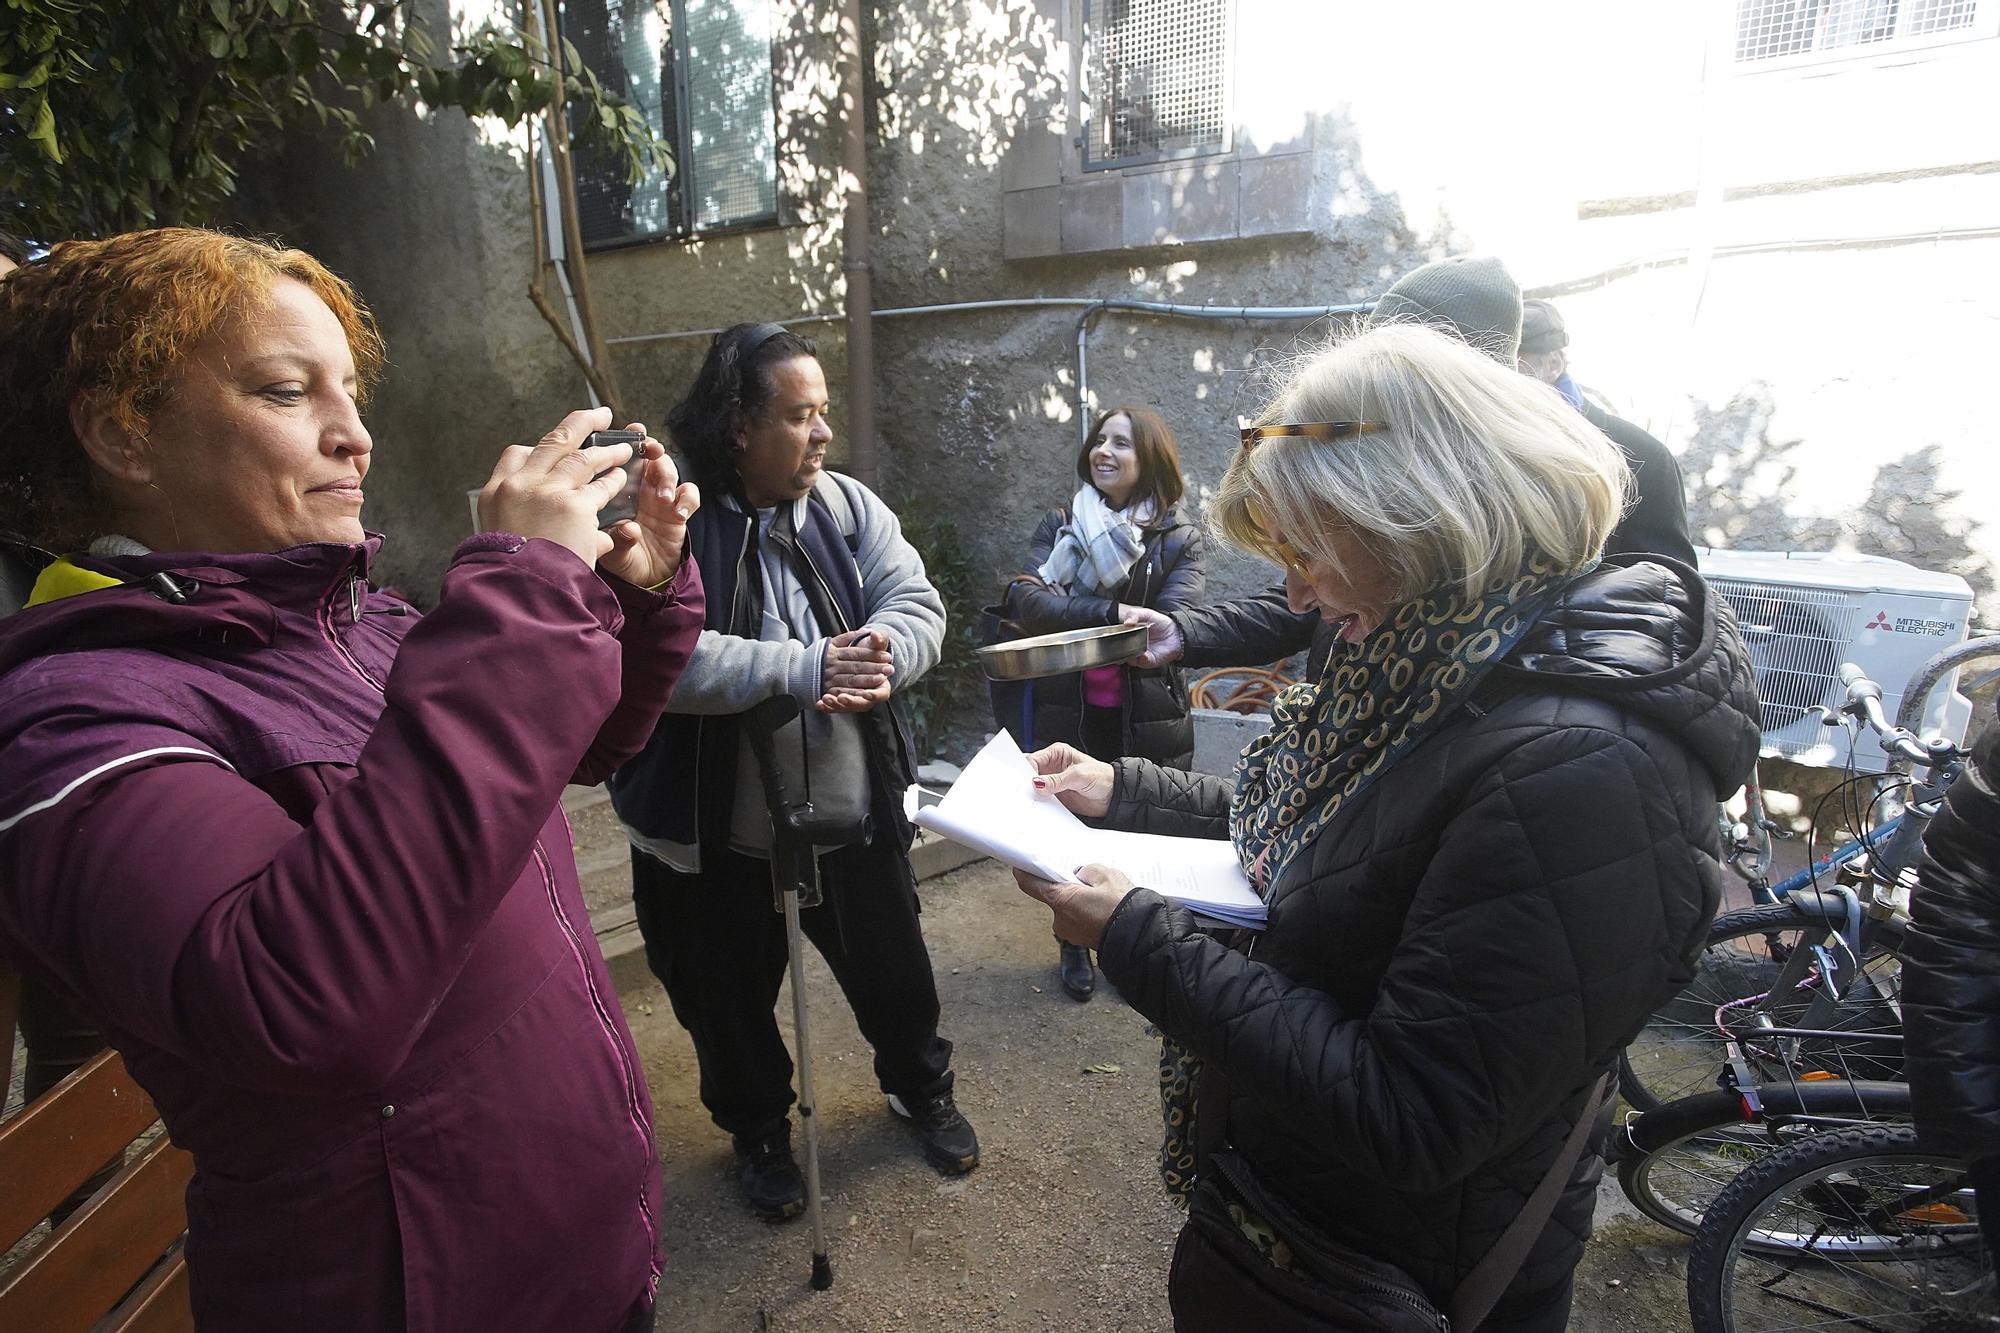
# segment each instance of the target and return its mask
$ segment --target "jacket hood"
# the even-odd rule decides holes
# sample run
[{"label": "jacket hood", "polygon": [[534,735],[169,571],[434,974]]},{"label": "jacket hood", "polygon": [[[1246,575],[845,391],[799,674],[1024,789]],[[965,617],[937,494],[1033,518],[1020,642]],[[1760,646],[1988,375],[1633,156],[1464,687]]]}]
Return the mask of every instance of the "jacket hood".
[{"label": "jacket hood", "polygon": [[1616,556],[1572,584],[1521,640],[1495,673],[1518,681],[1528,677],[1539,687],[1586,693],[1608,698],[1685,742],[1716,779],[1719,790],[1733,791],[1747,778],[1760,748],[1760,708],[1751,664],[1729,607],[1689,566],[1657,556]]},{"label": "jacket hood", "polygon": [[364,543],[311,543],[274,552],[228,554],[175,551],[113,556],[77,555],[59,563],[70,567],[62,594],[0,620],[0,677],[33,658],[79,650],[153,645],[176,640],[269,644],[278,608],[306,609],[318,604],[338,583],[357,574],[364,579],[383,539],[372,533]]}]

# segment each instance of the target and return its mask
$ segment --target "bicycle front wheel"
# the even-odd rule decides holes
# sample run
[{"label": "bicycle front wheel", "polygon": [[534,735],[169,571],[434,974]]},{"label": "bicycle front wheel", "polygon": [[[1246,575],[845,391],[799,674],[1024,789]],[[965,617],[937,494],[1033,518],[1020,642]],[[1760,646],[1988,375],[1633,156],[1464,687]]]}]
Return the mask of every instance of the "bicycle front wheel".
[{"label": "bicycle front wheel", "polygon": [[[1726,913],[1716,918],[1691,983],[1655,1013],[1620,1058],[1620,1093],[1635,1110],[1648,1111],[1714,1087],[1724,1061],[1725,1025],[1740,1031],[1755,1014],[1767,1014],[1778,1027],[1796,1027],[1820,992],[1815,983],[1798,987],[1786,996],[1771,993],[1796,950],[1833,939],[1828,921],[1787,901]],[[1901,1079],[1901,1048],[1869,1039],[1900,1034],[1900,954],[1904,927],[1898,920],[1871,922],[1869,952],[1831,1021],[1813,1024],[1830,1030],[1826,1037],[1745,1045],[1745,1052],[1759,1081],[1780,1082],[1814,1073],[1850,1079]]]},{"label": "bicycle front wheel", "polygon": [[1991,1260],[1978,1228],[1978,1207],[1963,1161],[1924,1149],[1908,1127],[1874,1126],[1809,1136],[1748,1167],[1714,1201],[1689,1254],[1688,1291],[1694,1333],[1775,1333],[1779,1330],[1869,1330],[1873,1333],[1951,1333],[2000,1327]]}]

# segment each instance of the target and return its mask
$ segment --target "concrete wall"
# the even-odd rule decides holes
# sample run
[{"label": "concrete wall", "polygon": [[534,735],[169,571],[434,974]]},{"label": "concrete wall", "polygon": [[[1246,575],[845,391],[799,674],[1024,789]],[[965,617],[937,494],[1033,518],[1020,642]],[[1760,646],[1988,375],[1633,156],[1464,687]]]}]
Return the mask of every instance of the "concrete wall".
[{"label": "concrete wall", "polygon": [[[1964,571],[1988,592],[1997,537],[1979,521],[1995,477],[1980,376],[2000,303],[2000,129],[1979,94],[2000,70],[1994,39],[1774,72],[1735,73],[1726,58],[1727,0],[1663,7],[1566,0],[1528,8],[1454,0],[1428,7],[1238,0],[1237,147],[1228,160],[1094,176],[1117,184],[1119,249],[1063,242],[1113,230],[1070,186],[1079,0],[899,0],[872,8],[870,121],[876,305],[889,307],[1034,295],[1287,305],[1366,299],[1425,257],[1469,249],[1501,254],[1526,285],[1557,295],[1571,324],[1576,374],[1688,456],[1691,505],[1707,537],[1740,545],[1860,546]],[[464,525],[462,495],[500,442],[531,435],[583,396],[582,383],[523,296],[530,258],[522,141],[449,118],[381,121],[381,150],[356,173],[305,170],[285,200],[301,236],[359,282],[384,319],[396,368],[372,416],[383,450],[368,520],[394,531],[390,573],[425,592]],[[886,319],[876,325],[884,491],[954,516],[995,579],[1013,570],[1037,512],[1066,495],[1076,441],[1073,312],[1020,310]],[[779,59],[787,226],[704,240],[637,247],[590,260],[605,333],[613,338],[839,310],[842,294],[831,0],[777,0],[786,33]],[[1325,329],[1107,317],[1090,334],[1092,399],[1154,403],[1177,429],[1195,496],[1227,465],[1235,416],[1254,409],[1296,334]],[[657,423],[689,375],[702,343],[683,338],[620,345],[614,365],[635,415]],[[1213,577],[1223,593],[1257,587],[1266,571],[1224,554]],[[837,400],[845,377],[838,324],[819,330]],[[1292,188],[1260,196],[1245,180],[1279,159]],[[1028,196],[1055,184],[1053,213]]]}]

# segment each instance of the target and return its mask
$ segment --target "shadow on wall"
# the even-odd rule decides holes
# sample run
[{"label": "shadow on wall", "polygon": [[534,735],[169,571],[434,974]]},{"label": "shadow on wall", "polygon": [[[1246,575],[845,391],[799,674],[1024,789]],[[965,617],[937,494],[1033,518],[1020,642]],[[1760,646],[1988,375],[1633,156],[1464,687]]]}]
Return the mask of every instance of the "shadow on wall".
[{"label": "shadow on wall", "polygon": [[1698,543],[1725,548],[1819,551],[1847,550],[1899,559],[1922,568],[1959,574],[1971,584],[1984,624],[1995,620],[1996,570],[1972,543],[1981,523],[1961,510],[1962,493],[1942,483],[1943,449],[1929,445],[1876,465],[1863,496],[1856,473],[1856,501],[1849,511],[1835,516],[1793,514],[1787,504],[1802,470],[1817,464],[1795,455],[1807,441],[1775,438],[1771,430],[1776,408],[1768,386],[1752,382],[1719,407],[1695,401],[1693,433],[1680,459],[1687,487],[1690,524]]}]

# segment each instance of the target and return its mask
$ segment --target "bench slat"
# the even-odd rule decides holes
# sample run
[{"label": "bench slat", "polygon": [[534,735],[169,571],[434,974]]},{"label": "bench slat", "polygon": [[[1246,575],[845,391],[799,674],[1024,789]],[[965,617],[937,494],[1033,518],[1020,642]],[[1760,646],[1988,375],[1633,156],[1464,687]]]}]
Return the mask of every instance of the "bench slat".
[{"label": "bench slat", "polygon": [[186,1264],[183,1255],[185,1240],[175,1242],[155,1269],[120,1306],[92,1327],[91,1333],[194,1333]]},{"label": "bench slat", "polygon": [[13,1054],[20,1007],[20,981],[18,974],[0,967],[0,1051],[5,1053],[5,1059],[0,1061],[0,1074],[4,1074],[4,1079],[0,1079],[0,1110],[4,1110],[7,1091],[12,1085]]},{"label": "bench slat", "polygon": [[0,1241],[8,1248],[110,1160],[158,1117],[148,1097],[132,1080],[124,1062],[113,1050],[100,1053],[13,1119],[0,1125],[0,1179],[8,1183],[0,1198]]},{"label": "bench slat", "polygon": [[185,1227],[184,1190],[192,1171],[192,1157],[161,1136],[28,1257],[0,1289],[0,1327],[47,1330],[85,1329],[117,1304],[150,1269]]}]

